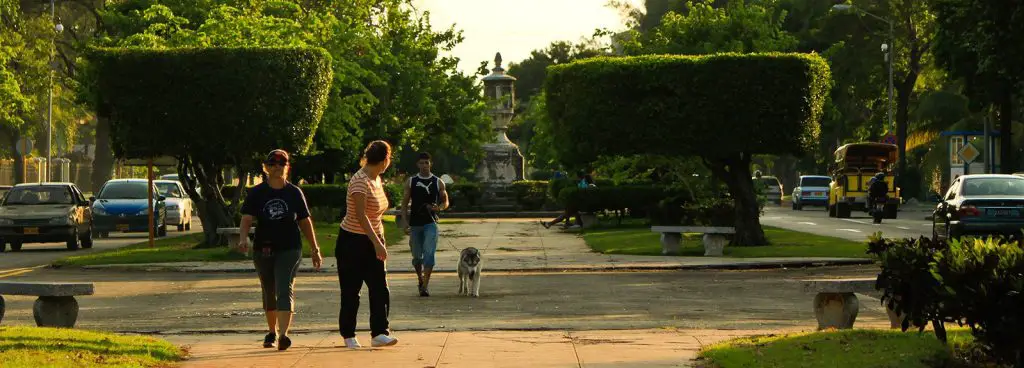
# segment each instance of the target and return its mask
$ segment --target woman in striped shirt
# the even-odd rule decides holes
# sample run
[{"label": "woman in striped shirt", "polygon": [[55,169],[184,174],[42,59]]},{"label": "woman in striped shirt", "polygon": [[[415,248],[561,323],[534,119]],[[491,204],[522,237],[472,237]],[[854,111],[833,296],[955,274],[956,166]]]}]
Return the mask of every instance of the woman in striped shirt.
[{"label": "woman in striped shirt", "polygon": [[365,150],[361,162],[362,168],[353,175],[348,186],[346,202],[346,214],[342,222],[336,244],[336,255],[341,296],[339,323],[340,332],[348,348],[362,347],[355,336],[357,314],[359,306],[360,290],[365,281],[369,292],[370,308],[371,345],[375,347],[396,345],[398,339],[390,336],[388,316],[389,312],[390,295],[386,278],[386,260],[388,256],[381,217],[389,206],[380,176],[390,165],[391,147],[387,142],[378,140],[370,143]]}]

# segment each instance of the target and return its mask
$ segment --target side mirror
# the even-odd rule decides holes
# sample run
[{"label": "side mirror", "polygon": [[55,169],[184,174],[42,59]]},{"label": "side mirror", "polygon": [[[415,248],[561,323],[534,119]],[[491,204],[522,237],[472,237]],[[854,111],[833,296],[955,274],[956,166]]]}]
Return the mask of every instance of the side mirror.
[{"label": "side mirror", "polygon": [[166,197],[162,195],[158,196],[158,201],[162,201],[161,202],[166,200]]},{"label": "side mirror", "polygon": [[90,203],[94,203],[96,201],[96,197],[94,196],[90,196],[88,199]]}]

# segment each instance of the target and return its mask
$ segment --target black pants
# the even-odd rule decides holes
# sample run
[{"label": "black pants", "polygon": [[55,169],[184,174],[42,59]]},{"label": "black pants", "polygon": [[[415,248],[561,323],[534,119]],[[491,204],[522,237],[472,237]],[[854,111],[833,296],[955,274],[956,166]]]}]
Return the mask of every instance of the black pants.
[{"label": "black pants", "polygon": [[336,243],[335,253],[338,267],[338,275],[341,292],[341,302],[339,318],[339,326],[341,337],[346,338],[355,337],[356,320],[360,302],[360,293],[363,283],[368,286],[370,302],[370,327],[372,336],[389,335],[389,324],[390,294],[386,278],[387,274],[384,262],[377,259],[375,253],[374,245],[367,235],[352,233],[344,230],[340,230]]}]

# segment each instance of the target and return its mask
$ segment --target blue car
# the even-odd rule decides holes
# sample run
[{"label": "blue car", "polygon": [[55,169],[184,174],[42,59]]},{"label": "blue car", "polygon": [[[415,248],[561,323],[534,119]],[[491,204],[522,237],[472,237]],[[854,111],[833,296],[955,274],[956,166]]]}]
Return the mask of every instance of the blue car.
[{"label": "blue car", "polygon": [[[91,198],[92,202],[93,221],[94,231],[101,237],[108,237],[111,232],[149,232],[149,210],[147,202],[149,194],[146,189],[149,183],[144,179],[114,179],[105,183],[99,191],[97,197]],[[149,189],[152,193],[154,213],[154,229],[156,236],[162,237],[167,235],[165,197],[161,196],[156,187],[152,185]]]}]

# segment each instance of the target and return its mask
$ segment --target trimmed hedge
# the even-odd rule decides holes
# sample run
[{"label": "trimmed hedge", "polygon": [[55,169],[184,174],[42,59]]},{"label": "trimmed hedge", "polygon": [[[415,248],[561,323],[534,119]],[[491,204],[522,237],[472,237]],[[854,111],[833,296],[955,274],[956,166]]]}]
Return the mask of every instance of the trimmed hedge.
[{"label": "trimmed hedge", "polygon": [[630,57],[600,57],[549,67],[545,84],[547,109],[552,122],[552,133],[563,162],[569,164],[586,164],[601,156],[637,154],[656,154],[712,157],[731,157],[740,152],[772,154],[801,154],[812,150],[819,134],[823,103],[830,84],[830,73],[827,63],[816,54],[727,54],[692,56],[661,55]]},{"label": "trimmed hedge", "polygon": [[483,195],[483,191],[479,183],[464,182],[462,183],[457,183],[446,186],[446,189],[450,197],[451,206],[461,210],[461,207],[468,206],[473,207],[478,206]]},{"label": "trimmed hedge", "polygon": [[97,77],[96,91],[98,110],[110,116],[112,149],[120,158],[142,158],[164,156],[191,156],[194,160],[219,164],[246,164],[248,160],[256,160],[272,148],[282,148],[292,152],[304,152],[309,146],[325,108],[332,81],[331,56],[320,48],[226,48],[134,49],[93,49],[89,57]]},{"label": "trimmed hedge", "polygon": [[543,208],[548,201],[548,187],[549,183],[546,181],[525,180],[513,182],[511,187],[515,195],[515,199],[520,208],[528,210],[538,210]]},{"label": "trimmed hedge", "polygon": [[1002,239],[951,241],[939,241],[923,237],[918,239],[888,240],[876,236],[869,244],[867,252],[878,257],[882,270],[878,277],[876,287],[883,290],[882,301],[895,312],[905,316],[902,325],[904,332],[912,326],[922,331],[930,323],[940,341],[946,342],[944,323],[953,323],[970,326],[976,342],[989,357],[1019,367],[1024,365],[1024,261],[1024,249],[1018,240],[1007,242]]}]

